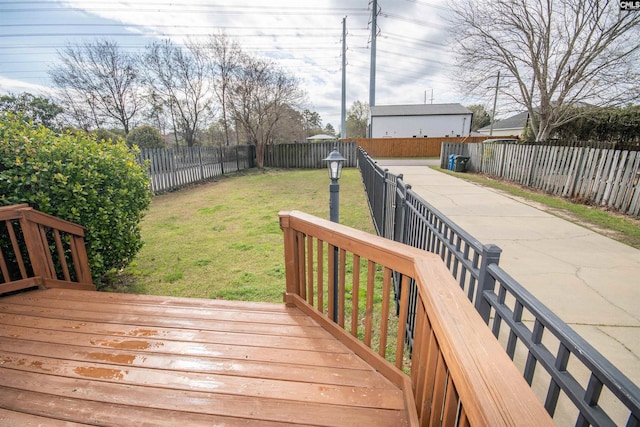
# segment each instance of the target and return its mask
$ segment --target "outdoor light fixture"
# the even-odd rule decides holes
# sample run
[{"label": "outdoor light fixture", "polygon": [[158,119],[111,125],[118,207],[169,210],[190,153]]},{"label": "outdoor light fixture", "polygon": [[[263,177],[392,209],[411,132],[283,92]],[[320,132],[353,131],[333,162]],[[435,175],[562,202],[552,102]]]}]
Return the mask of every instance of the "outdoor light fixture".
[{"label": "outdoor light fixture", "polygon": [[327,166],[329,171],[329,176],[332,181],[336,181],[340,179],[343,165],[346,159],[338,152],[335,146],[332,151],[329,153],[328,157],[323,160],[328,162]]},{"label": "outdoor light fixture", "polygon": [[[337,147],[334,146],[333,150],[329,154],[324,160],[327,164],[331,181],[329,188],[330,194],[330,199],[329,203],[330,209],[330,221],[339,223],[339,187],[338,180],[340,179],[343,165],[346,159],[337,151]],[[338,322],[338,248],[334,246],[333,267],[333,320],[334,322]]]}]

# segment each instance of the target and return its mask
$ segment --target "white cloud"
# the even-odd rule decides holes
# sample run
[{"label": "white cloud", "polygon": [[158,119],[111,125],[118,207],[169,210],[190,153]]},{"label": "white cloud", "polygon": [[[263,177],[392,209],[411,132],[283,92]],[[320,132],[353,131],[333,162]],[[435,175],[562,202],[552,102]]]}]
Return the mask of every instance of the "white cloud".
[{"label": "white cloud", "polygon": [[[337,128],[340,124],[341,58],[342,17],[347,16],[347,108],[356,100],[369,102],[369,28],[370,13],[367,0],[318,0],[310,3],[291,0],[236,0],[222,5],[203,0],[191,0],[183,4],[143,0],[100,2],[84,0],[66,0],[55,5],[69,10],[52,13],[61,22],[71,24],[79,21],[124,24],[116,27],[82,27],[82,32],[144,34],[142,38],[135,36],[115,37],[119,43],[142,47],[153,39],[170,37],[175,42],[183,42],[188,35],[195,38],[223,30],[238,41],[244,50],[272,58],[283,68],[299,78],[308,95],[308,108],[319,112],[325,124],[330,122]],[[448,49],[442,46],[446,43],[441,14],[446,13],[443,0],[378,0],[382,12],[378,19],[380,34],[378,39],[376,104],[423,103],[426,90],[428,103],[433,89],[433,102],[459,102],[460,98],[449,81],[451,57]],[[67,37],[66,42],[77,43],[87,39]],[[64,32],[72,32],[75,28],[71,27]]]},{"label": "white cloud", "polygon": [[13,93],[15,94],[23,92],[28,92],[35,95],[42,96],[51,96],[53,90],[49,86],[41,85],[4,77],[0,75],[0,93],[4,94]]}]

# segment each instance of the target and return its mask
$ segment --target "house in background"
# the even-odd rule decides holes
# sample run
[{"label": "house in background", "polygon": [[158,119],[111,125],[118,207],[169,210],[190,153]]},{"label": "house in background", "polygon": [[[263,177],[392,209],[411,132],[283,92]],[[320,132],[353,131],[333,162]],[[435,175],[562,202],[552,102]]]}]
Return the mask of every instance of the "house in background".
[{"label": "house in background", "polygon": [[477,130],[477,133],[484,135],[495,137],[508,136],[522,136],[529,120],[529,112],[523,112],[501,120],[497,120],[493,125],[493,132],[491,132],[491,125],[486,126]]},{"label": "house in background", "polygon": [[466,136],[470,134],[472,112],[458,103],[443,104],[392,105],[379,105],[370,107],[370,138],[376,138],[449,137]]}]

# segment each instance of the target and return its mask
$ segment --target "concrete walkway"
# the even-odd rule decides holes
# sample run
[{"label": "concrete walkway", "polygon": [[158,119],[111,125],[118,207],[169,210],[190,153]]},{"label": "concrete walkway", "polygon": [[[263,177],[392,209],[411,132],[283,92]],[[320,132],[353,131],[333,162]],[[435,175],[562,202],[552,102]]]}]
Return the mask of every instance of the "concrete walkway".
[{"label": "concrete walkway", "polygon": [[640,251],[528,205],[504,193],[459,179],[429,168],[428,165],[439,165],[439,161],[427,160],[406,162],[399,160],[379,160],[378,164],[392,173],[404,175],[404,179],[419,195],[484,244],[494,243],[503,249],[499,265],[588,341],[636,384],[640,384]]}]

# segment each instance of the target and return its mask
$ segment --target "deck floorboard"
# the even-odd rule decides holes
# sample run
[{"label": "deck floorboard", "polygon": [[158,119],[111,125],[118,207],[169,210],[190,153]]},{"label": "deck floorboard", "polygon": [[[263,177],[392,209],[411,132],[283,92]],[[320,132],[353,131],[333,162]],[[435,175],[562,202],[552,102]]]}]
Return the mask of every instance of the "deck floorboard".
[{"label": "deck floorboard", "polygon": [[62,425],[66,422],[93,425],[291,425],[404,425],[406,421],[402,391],[299,310],[282,305],[135,295],[53,289],[36,291],[0,298],[0,422],[36,425],[51,418],[51,425]]}]

